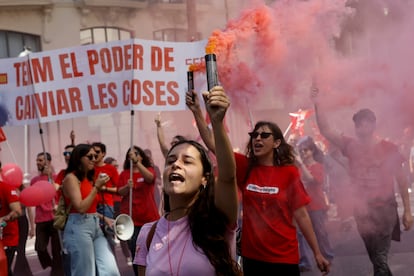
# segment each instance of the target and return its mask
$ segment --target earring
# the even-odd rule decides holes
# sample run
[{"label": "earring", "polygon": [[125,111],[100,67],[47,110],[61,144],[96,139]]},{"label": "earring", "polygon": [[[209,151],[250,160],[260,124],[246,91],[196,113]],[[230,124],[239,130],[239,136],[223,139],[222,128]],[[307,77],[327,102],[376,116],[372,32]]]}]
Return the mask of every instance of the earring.
[{"label": "earring", "polygon": [[281,163],[280,161],[279,154],[280,156],[279,151],[279,147],[277,147],[276,150],[276,162],[279,167]]}]

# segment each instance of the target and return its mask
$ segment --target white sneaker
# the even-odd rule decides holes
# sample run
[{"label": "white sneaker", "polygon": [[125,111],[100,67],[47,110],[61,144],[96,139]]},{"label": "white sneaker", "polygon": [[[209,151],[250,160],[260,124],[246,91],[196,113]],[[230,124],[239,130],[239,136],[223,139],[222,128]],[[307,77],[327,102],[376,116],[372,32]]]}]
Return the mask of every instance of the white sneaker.
[{"label": "white sneaker", "polygon": [[132,266],[132,261],[131,257],[128,257],[127,260],[127,264],[128,266]]}]

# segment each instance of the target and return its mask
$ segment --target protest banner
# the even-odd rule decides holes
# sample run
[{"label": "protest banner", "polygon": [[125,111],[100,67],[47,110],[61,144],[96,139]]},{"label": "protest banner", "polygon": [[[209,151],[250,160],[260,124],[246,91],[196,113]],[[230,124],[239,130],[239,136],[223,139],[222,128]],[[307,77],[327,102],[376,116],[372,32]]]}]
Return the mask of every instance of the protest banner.
[{"label": "protest banner", "polygon": [[130,110],[155,111],[172,111],[185,109],[185,93],[187,89],[187,70],[189,65],[203,61],[205,50],[206,41],[188,42],[167,42],[136,39],[126,40],[32,53],[24,57],[0,59],[0,103],[6,107],[9,115],[6,125],[12,126],[50,122],[65,119]]}]

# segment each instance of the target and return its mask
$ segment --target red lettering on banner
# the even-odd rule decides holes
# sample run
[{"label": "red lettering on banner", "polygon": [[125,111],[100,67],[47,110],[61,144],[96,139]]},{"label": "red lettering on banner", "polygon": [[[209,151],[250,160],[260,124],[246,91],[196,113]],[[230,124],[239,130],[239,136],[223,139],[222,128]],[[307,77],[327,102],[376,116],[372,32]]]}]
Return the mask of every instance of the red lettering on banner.
[{"label": "red lettering on banner", "polygon": [[130,81],[124,81],[122,89],[123,101],[123,105],[127,106],[131,104],[136,105],[142,104],[145,105],[155,105],[160,106],[173,105],[177,105],[179,102],[179,94],[176,89],[179,87],[178,83],[174,81],[164,82],[166,81],[157,81],[153,82],[148,80],[142,82],[138,79],[134,79]]},{"label": "red lettering on banner", "polygon": [[23,86],[27,86],[32,84],[30,69],[28,61],[26,61],[22,62],[14,63],[15,72],[16,76],[16,86],[18,87]]},{"label": "red lettering on banner", "polygon": [[30,59],[32,72],[33,80],[34,83],[44,82],[49,81],[53,81],[54,79],[53,71],[50,57],[48,56],[41,58],[42,62],[43,63],[41,63],[39,58],[34,58]]},{"label": "red lettering on banner", "polygon": [[45,117],[67,113],[79,112],[83,111],[83,106],[81,100],[81,93],[79,88],[75,87],[71,87],[66,90],[62,89],[58,89],[55,91],[44,91],[40,93],[16,97],[16,120],[25,120],[37,118],[38,114],[41,117]]},{"label": "red lettering on banner", "polygon": [[63,79],[66,79],[76,77],[82,77],[84,72],[80,72],[77,65],[75,53],[71,52],[72,53],[67,53],[61,54],[58,56],[60,64],[62,76]]},{"label": "red lettering on banner", "polygon": [[102,109],[113,108],[117,106],[118,102],[116,91],[116,83],[112,82],[108,83],[105,83],[97,84],[97,93],[94,93],[94,89],[93,89],[92,85],[88,85],[88,87],[87,88],[90,102],[90,106],[92,110]]},{"label": "red lettering on banner", "polygon": [[51,60],[52,59],[48,56],[40,58],[32,58],[26,61],[17,63],[13,65],[15,69],[16,77],[16,87],[31,85],[33,83],[38,83],[42,82],[53,81],[54,77]]},{"label": "red lettering on banner", "polygon": [[121,47],[120,46],[116,46],[109,48],[102,48],[99,50],[91,49],[87,51],[87,54],[89,62],[89,70],[91,75],[95,75],[99,67],[104,73],[118,72],[125,70],[143,70],[143,46],[138,44],[131,45],[125,45]]},{"label": "red lettering on banner", "polygon": [[[141,94],[143,104],[146,105],[152,105],[154,102],[154,95],[152,94],[153,92],[154,84],[151,82],[153,81],[145,80],[142,84],[142,91],[145,92]],[[156,82],[157,87],[156,91],[160,91],[161,92],[159,88],[160,88],[160,86],[159,82]],[[164,92],[163,90],[162,92]]]},{"label": "red lettering on banner", "polygon": [[185,65],[190,66],[190,65],[204,63],[205,61],[204,57],[200,57],[198,58],[189,58],[185,59]]},{"label": "red lettering on banner", "polygon": [[[167,82],[167,91],[170,95],[171,96],[167,97],[167,101],[169,105],[177,105],[179,102],[179,98],[180,98],[178,93],[177,90],[179,87],[178,83],[175,81],[169,81],[171,82]],[[159,100],[157,97],[157,104]]]},{"label": "red lettering on banner", "polygon": [[173,52],[173,48],[169,47],[162,48],[154,46],[152,46],[151,49],[151,70],[154,71],[160,71],[164,70],[166,72],[174,72],[175,70],[171,63],[175,60],[174,59],[171,55]]}]

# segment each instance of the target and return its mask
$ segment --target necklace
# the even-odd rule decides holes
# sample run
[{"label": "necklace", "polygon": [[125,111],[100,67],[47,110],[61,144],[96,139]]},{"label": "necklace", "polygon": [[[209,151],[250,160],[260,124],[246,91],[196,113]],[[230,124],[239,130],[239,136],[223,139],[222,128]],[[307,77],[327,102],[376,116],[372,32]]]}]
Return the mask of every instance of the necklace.
[{"label": "necklace", "polygon": [[[168,256],[170,272],[171,276],[174,276],[172,264],[171,260],[170,247],[170,222],[171,221],[167,220],[167,244]],[[178,262],[176,276],[179,276],[179,272],[183,256],[187,243],[190,237],[191,236],[188,236],[185,241],[184,245],[181,251],[180,257]]]}]

